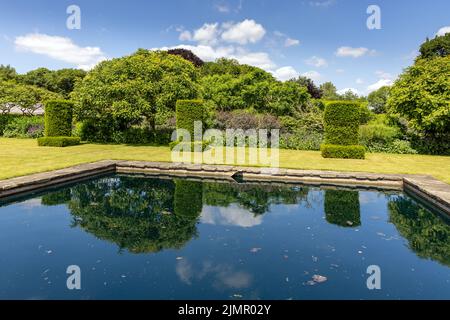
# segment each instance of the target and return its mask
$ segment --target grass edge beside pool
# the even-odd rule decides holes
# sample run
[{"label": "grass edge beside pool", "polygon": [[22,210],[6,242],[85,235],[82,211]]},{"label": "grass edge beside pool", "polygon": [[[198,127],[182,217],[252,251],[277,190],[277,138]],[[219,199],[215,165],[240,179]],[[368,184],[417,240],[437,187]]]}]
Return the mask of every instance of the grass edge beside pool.
[{"label": "grass edge beside pool", "polygon": [[[171,160],[169,147],[141,146],[102,144],[85,144],[64,148],[38,147],[35,139],[24,139],[0,138],[0,180],[36,173],[60,169],[79,164],[104,160],[169,161]],[[377,153],[366,153],[366,160],[342,159],[323,159],[319,151],[280,150],[280,167],[287,168],[311,170],[354,171],[394,174],[415,174],[428,175],[450,184],[450,156],[413,155],[387,154]]]}]

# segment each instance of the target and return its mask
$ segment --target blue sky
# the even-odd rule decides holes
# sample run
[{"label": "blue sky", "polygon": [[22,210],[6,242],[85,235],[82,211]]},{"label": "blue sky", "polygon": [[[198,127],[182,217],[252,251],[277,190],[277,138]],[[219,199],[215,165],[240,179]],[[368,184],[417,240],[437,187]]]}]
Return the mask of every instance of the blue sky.
[{"label": "blue sky", "polygon": [[[319,83],[331,80],[340,89],[353,88],[363,95],[384,84],[390,84],[403,69],[412,63],[417,50],[426,37],[433,37],[439,32],[450,31],[450,0],[421,1],[415,0],[278,0],[215,0],[113,1],[97,0],[47,1],[0,0],[0,64],[10,64],[22,73],[41,66],[53,69],[68,67],[80,67],[88,69],[101,60],[130,54],[139,48],[161,48],[183,46],[191,49],[205,60],[212,60],[220,56],[235,58],[242,62],[262,67],[282,80],[297,75],[307,75]],[[369,30],[366,25],[367,7],[372,4],[378,5],[381,10],[381,30]],[[67,7],[73,4],[81,8],[81,30],[71,30],[66,27]]]}]

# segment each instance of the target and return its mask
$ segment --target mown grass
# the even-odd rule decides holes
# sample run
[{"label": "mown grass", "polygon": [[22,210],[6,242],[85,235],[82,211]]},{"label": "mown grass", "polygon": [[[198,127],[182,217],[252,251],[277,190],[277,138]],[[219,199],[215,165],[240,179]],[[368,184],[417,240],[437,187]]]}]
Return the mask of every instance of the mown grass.
[{"label": "mown grass", "polygon": [[[78,164],[108,159],[117,160],[170,161],[171,156],[169,147],[117,145],[95,144],[85,144],[77,146],[64,148],[38,147],[35,139],[16,139],[0,138],[0,179],[5,179],[40,172],[58,169]],[[450,183],[450,157],[446,156],[411,155],[381,154],[367,154],[366,160],[326,159],[321,157],[320,152],[312,151],[280,150],[280,166],[286,168],[346,171],[358,171],[380,173],[418,174],[430,175],[445,182]]]}]

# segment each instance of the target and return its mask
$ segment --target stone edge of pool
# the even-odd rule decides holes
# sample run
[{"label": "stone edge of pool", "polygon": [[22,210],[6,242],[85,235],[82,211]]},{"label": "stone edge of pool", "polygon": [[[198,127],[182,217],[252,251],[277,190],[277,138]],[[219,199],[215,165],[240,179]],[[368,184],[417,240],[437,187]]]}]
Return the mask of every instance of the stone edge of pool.
[{"label": "stone edge of pool", "polygon": [[62,169],[19,177],[0,181],[0,199],[60,184],[67,183],[105,173],[139,173],[149,175],[163,175],[185,177],[209,178],[247,182],[262,182],[301,183],[311,185],[317,185],[361,187],[373,187],[382,189],[401,190],[411,193],[440,210],[450,215],[450,185],[435,179],[431,176],[392,174],[382,174],[358,172],[343,172],[311,170],[262,168],[224,165],[215,165],[161,162],[127,161],[116,160],[105,160],[97,162],[82,164]]}]

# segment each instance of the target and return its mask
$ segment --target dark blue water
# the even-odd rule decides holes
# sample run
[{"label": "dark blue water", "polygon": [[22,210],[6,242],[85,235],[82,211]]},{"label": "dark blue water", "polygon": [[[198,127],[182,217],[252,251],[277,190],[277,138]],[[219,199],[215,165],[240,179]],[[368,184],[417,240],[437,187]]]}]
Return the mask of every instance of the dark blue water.
[{"label": "dark blue water", "polygon": [[[404,194],[369,191],[351,191],[290,186],[234,184],[148,178],[132,176],[109,176],[34,195],[7,203],[0,203],[0,298],[7,299],[450,299],[450,226],[440,215],[429,211]],[[78,265],[81,271],[81,290],[68,290],[66,283],[68,276],[66,270],[69,265]],[[372,265],[379,266],[381,289],[368,290],[366,269]]]}]

